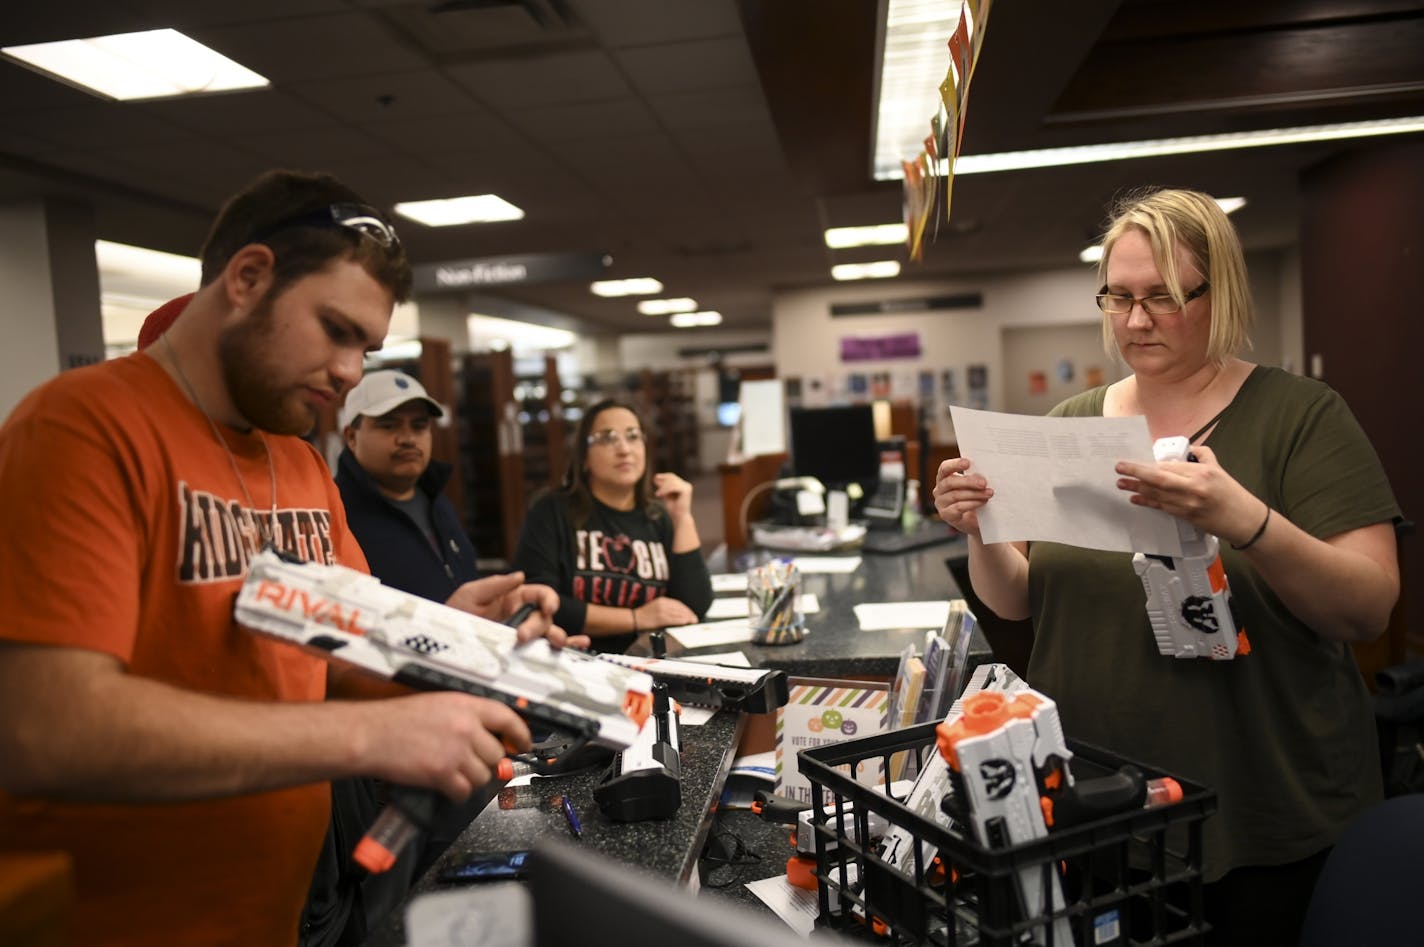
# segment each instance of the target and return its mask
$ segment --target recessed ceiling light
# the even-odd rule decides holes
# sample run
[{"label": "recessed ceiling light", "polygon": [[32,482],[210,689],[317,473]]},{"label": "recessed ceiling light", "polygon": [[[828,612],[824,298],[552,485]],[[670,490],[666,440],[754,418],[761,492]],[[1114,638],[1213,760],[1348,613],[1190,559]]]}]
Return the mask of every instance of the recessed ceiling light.
[{"label": "recessed ceiling light", "polygon": [[[1216,198],[1215,201],[1224,213],[1228,215],[1245,206],[1248,200],[1243,197],[1232,197],[1228,198]],[[1102,259],[1103,251],[1101,244],[1093,244],[1083,249],[1079,254],[1080,261],[1084,263],[1097,263]]]},{"label": "recessed ceiling light", "polygon": [[888,278],[898,276],[900,272],[900,262],[891,260],[866,263],[837,265],[832,267],[831,274],[834,279],[844,281],[877,278]]},{"label": "recessed ceiling light", "polygon": [[633,295],[653,295],[663,291],[663,285],[657,280],[653,278],[627,278],[629,279],[598,281],[594,282],[590,285],[590,290],[596,295],[604,297],[617,297]]},{"label": "recessed ceiling light", "polygon": [[[1257,147],[1370,137],[1424,131],[1424,116],[1218,134],[987,154],[958,156],[953,173],[959,175],[1104,162],[1147,157],[1201,153]],[[902,179],[903,171],[898,167],[875,170],[879,180]]]},{"label": "recessed ceiling light", "polygon": [[471,312],[465,319],[470,347],[475,350],[511,348],[515,353],[531,353],[568,348],[575,344],[577,337],[574,333],[566,330]]},{"label": "recessed ceiling light", "polygon": [[702,327],[722,324],[722,314],[717,311],[698,311],[672,314],[669,320],[672,326],[680,328]]},{"label": "recessed ceiling light", "polygon": [[908,238],[908,227],[903,223],[833,228],[825,229],[824,236],[826,246],[836,249],[865,246],[904,244]]},{"label": "recessed ceiling light", "polygon": [[669,315],[674,313],[689,312],[697,309],[697,301],[691,298],[683,297],[679,298],[656,299],[640,301],[637,305],[638,311],[644,315],[655,316]]},{"label": "recessed ceiling light", "polygon": [[433,227],[515,220],[522,219],[525,215],[522,209],[493,194],[397,203],[394,208],[397,213],[409,219]]},{"label": "recessed ceiling light", "polygon": [[173,29],[154,30],[56,42],[5,47],[0,53],[44,74],[108,98],[119,100],[149,99],[268,86],[269,80]]}]

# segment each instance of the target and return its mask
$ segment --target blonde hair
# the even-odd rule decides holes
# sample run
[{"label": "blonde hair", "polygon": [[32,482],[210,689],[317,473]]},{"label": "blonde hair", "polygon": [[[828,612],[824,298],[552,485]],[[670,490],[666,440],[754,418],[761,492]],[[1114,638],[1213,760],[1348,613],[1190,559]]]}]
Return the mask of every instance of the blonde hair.
[{"label": "blonde hair", "polygon": [[[1154,189],[1136,190],[1118,201],[1103,240],[1103,254],[1099,264],[1100,282],[1105,283],[1113,246],[1122,235],[1131,230],[1140,231],[1150,240],[1154,261],[1172,297],[1184,307],[1186,294],[1196,287],[1183,287],[1177,265],[1178,247],[1185,248],[1210,286],[1212,313],[1207,355],[1218,366],[1251,346],[1250,334],[1254,313],[1242,248],[1234,227],[1211,196],[1191,189]],[[1110,319],[1103,315],[1104,345],[1109,355],[1117,355]]]}]

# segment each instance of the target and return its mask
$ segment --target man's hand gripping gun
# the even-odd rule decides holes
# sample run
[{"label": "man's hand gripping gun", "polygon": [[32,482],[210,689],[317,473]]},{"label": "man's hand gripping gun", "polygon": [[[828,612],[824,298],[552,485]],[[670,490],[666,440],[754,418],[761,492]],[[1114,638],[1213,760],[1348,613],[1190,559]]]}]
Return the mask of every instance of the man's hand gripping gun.
[{"label": "man's hand gripping gun", "polygon": [[[652,709],[652,679],[648,674],[569,649],[555,650],[543,638],[519,645],[513,628],[382,585],[375,577],[344,567],[291,561],[270,550],[255,556],[235,605],[238,624],[419,690],[456,690],[502,702],[516,710],[536,730],[554,730],[571,738],[564,755],[590,743],[620,751],[633,744]],[[388,869],[414,829],[410,824],[428,821],[435,807],[433,794],[404,791],[397,795],[366,837],[381,836],[375,849],[358,847],[363,865],[374,872]],[[562,757],[521,759],[537,771],[553,769]]]},{"label": "man's hand gripping gun", "polygon": [[[1132,563],[1144,587],[1151,626],[1160,654],[1180,658],[1204,657],[1214,660],[1229,660],[1249,653],[1250,645],[1244,628],[1239,630],[1233,613],[1230,592],[1220,557],[1218,537],[1205,533],[1183,519],[1175,518],[1184,553],[1180,558],[1135,553]],[[1193,460],[1186,437],[1169,437],[1155,441],[1153,451],[1157,462]]]}]

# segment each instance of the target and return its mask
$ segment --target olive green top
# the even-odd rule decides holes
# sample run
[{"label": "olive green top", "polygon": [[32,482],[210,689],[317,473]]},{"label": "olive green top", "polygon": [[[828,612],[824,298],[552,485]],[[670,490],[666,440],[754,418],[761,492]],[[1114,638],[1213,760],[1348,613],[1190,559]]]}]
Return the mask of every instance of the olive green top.
[{"label": "olive green top", "polygon": [[[1219,811],[1206,822],[1206,880],[1214,881],[1236,866],[1280,864],[1301,859],[1329,846],[1352,817],[1383,796],[1370,699],[1348,645],[1322,638],[1290,613],[1245,558],[1222,543],[1222,555],[1237,618],[1246,631],[1253,651],[1228,662],[1160,656],[1146,614],[1143,588],[1128,555],[1047,543],[1030,546],[1029,591],[1035,630],[1028,681],[1057,701],[1065,733],[1204,784],[1218,792]],[[1400,512],[1378,457],[1342,398],[1325,384],[1260,365],[1253,370],[1205,442],[1238,482],[1298,527],[1319,539],[1399,518]],[[1097,388],[1069,399],[1052,410],[1054,416],[1101,416],[1106,388]]]}]

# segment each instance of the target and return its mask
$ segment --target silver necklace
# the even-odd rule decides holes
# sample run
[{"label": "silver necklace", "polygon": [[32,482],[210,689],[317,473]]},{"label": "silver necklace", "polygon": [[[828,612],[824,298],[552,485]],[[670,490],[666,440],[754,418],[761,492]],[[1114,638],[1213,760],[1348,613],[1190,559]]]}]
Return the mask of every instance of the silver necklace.
[{"label": "silver necklace", "polygon": [[[257,507],[237,464],[235,458],[219,428],[202,403],[194,387],[184,371],[166,332],[162,337],[168,355],[183,386],[195,405],[208,423],[217,441],[222,448],[241,489],[248,508],[255,514]],[[265,546],[275,546],[277,530],[277,488],[274,462],[270,448],[266,443],[264,433],[253,427],[263,447],[269,471],[271,504],[268,527],[264,528],[261,520],[254,516],[254,521]]]}]

